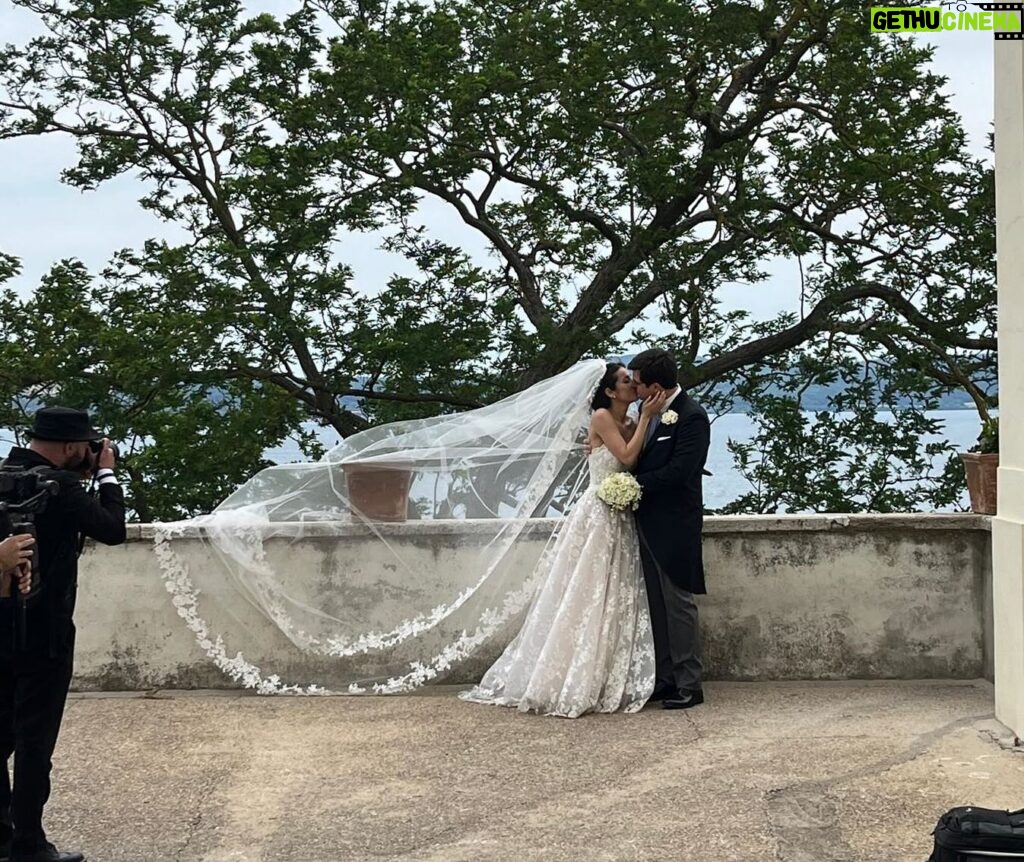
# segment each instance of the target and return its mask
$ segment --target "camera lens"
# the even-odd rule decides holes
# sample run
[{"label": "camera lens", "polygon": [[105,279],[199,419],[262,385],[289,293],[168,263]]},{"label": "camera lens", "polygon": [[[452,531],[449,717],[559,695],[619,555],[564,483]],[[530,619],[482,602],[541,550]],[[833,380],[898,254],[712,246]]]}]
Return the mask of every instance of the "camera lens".
[{"label": "camera lens", "polygon": [[[101,452],[103,448],[103,440],[98,441],[94,440],[88,443],[90,450],[93,454],[98,456]],[[108,447],[112,453],[115,459],[120,459],[120,452],[117,444],[112,441],[108,442]]]}]

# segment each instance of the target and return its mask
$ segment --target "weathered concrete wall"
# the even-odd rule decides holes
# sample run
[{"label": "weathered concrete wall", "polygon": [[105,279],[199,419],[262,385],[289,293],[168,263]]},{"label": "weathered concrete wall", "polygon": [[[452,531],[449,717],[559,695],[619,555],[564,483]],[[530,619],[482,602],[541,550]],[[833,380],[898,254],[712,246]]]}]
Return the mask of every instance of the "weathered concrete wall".
[{"label": "weathered concrete wall", "polygon": [[[1021,241],[1024,213],[1024,54],[1002,39],[994,44],[996,215],[998,326],[999,416],[1003,429],[1018,429],[1024,420],[1024,245]],[[995,711],[998,719],[1024,737],[1024,436],[1010,431],[1000,437],[997,513],[992,522],[995,663]]]},{"label": "weathered concrete wall", "polygon": [[974,516],[857,516],[721,519],[709,524],[707,565],[713,590],[702,605],[706,622],[704,634],[708,667],[717,679],[803,678],[973,678],[985,674],[985,601],[990,575],[989,538],[985,521]]},{"label": "weathered concrete wall", "polygon": [[[857,516],[708,517],[705,526],[705,555],[710,594],[700,600],[708,677],[718,679],[971,678],[992,676],[990,535],[988,518],[968,515]],[[149,528],[134,526],[127,544],[119,548],[90,547],[81,560],[76,686],[80,689],[122,689],[224,687],[233,685],[208,659],[178,616],[161,579]],[[379,542],[363,528],[351,527],[343,539],[310,536],[294,544],[283,539],[271,554],[287,554],[293,572],[308,573],[311,592],[338,597],[336,614],[353,613],[373,627],[374,610],[398,589],[428,608],[470,578],[468,549],[493,537],[495,522],[418,522],[381,528],[411,562],[435,573],[432,580],[410,584],[408,574],[391,571],[379,553]],[[227,582],[204,595],[205,609],[215,630],[260,631],[265,653],[245,657],[283,676],[330,678],[375,670],[366,656],[343,662],[305,657]],[[533,566],[554,523],[538,520],[517,545],[516,566]],[[504,645],[500,644],[446,682],[470,682]],[[193,568],[207,565],[209,552],[197,543],[184,551]],[[513,624],[502,634],[506,640],[515,632]]]},{"label": "weathered concrete wall", "polygon": [[991,541],[984,545],[985,559],[982,565],[980,590],[982,607],[983,643],[983,677],[990,682],[994,682],[995,676],[994,618],[993,565],[993,554]]}]

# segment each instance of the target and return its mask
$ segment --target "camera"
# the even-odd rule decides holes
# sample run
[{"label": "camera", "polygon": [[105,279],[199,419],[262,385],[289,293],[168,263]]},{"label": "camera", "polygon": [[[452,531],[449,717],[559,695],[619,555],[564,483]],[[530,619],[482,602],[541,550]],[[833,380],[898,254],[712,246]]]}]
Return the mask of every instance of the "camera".
[{"label": "camera", "polygon": [[[45,468],[36,468],[27,470],[9,467],[5,467],[0,470],[0,499],[7,501],[13,501],[15,506],[31,500],[45,501],[47,497],[57,494],[59,490],[59,483],[52,479],[46,478]],[[3,509],[12,508],[9,503]]]},{"label": "camera", "polygon": [[[88,441],[90,457],[84,468],[83,475],[87,478],[95,474],[99,467],[99,458],[105,442],[101,439]],[[108,441],[107,446],[109,450],[113,455],[116,460],[120,458],[120,451],[116,443],[112,441]]]},{"label": "camera", "polygon": [[[49,499],[60,493],[60,483],[54,476],[54,470],[44,467],[22,468],[0,463],[0,538],[16,534],[28,534],[36,536],[35,517],[46,510]],[[42,589],[38,567],[38,549],[33,547],[33,553],[29,564],[30,588],[28,593],[19,595],[18,600],[20,612],[19,630],[22,646],[26,643],[27,620],[26,611],[28,604],[36,599]]]},{"label": "camera", "polygon": [[[103,448],[103,440],[93,440],[88,443],[91,452],[98,457]],[[120,452],[117,444],[112,441],[108,441],[108,447],[114,456],[115,460],[120,459]]]}]

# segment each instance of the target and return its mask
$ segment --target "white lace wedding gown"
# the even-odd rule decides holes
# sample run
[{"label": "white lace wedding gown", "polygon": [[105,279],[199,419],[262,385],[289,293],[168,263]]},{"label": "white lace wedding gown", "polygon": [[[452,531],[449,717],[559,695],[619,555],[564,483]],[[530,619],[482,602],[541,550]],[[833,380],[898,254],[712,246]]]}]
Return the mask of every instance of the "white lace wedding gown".
[{"label": "white lace wedding gown", "polygon": [[553,543],[541,559],[541,583],[520,632],[475,688],[459,695],[462,699],[477,703],[516,707],[521,710],[573,718],[588,712],[638,711],[652,694],[655,681],[654,646],[633,513],[613,511],[596,496],[601,480],[624,468],[606,447],[595,450],[589,460],[590,484],[567,517]]}]

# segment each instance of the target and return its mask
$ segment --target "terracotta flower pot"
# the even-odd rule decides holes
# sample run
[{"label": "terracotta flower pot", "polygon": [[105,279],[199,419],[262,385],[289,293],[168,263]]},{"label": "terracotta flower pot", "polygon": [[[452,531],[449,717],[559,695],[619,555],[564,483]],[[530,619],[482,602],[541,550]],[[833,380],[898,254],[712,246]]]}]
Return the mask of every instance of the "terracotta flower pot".
[{"label": "terracotta flower pot", "polygon": [[369,521],[402,522],[407,521],[409,493],[412,481],[412,471],[365,464],[341,464],[346,477],[350,502]]},{"label": "terracotta flower pot", "polygon": [[962,453],[961,458],[964,465],[972,512],[986,514],[996,514],[997,502],[997,474],[999,454]]}]

